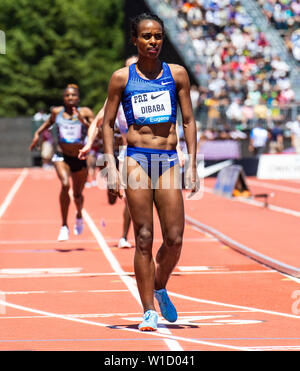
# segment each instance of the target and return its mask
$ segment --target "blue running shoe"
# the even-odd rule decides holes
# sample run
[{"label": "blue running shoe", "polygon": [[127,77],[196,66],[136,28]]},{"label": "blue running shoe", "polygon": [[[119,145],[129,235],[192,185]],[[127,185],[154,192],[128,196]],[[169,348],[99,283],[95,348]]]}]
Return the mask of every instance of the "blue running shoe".
[{"label": "blue running shoe", "polygon": [[149,310],[145,312],[143,317],[143,321],[139,326],[139,330],[142,331],[156,331],[157,329],[158,315],[156,311],[152,310]]},{"label": "blue running shoe", "polygon": [[159,290],[154,290],[154,295],[157,300],[158,301],[162,316],[168,321],[171,322],[175,322],[177,319],[177,312],[168,295],[166,289],[161,289]]}]

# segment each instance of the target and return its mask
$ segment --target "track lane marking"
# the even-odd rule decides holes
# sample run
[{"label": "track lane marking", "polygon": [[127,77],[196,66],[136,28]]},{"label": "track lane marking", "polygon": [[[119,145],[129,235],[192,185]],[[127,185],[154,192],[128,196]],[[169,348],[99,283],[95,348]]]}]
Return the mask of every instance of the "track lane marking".
[{"label": "track lane marking", "polygon": [[[54,313],[39,310],[32,308],[14,304],[0,299],[0,306],[2,305],[23,311],[42,315],[50,317],[79,323],[101,327],[110,328],[137,333],[141,335],[141,331],[124,327],[118,326],[114,326],[102,323],[76,318],[71,317]],[[179,341],[190,343],[194,343],[214,347],[220,348],[237,350],[244,351],[252,351],[247,347],[240,347],[205,341],[201,341],[196,339],[187,338],[159,332],[147,332],[147,336],[152,336],[162,338],[166,341],[178,342]]]},{"label": "track lane marking", "polygon": [[[105,273],[93,272],[88,273],[78,273],[72,274],[74,273],[66,274],[46,274],[42,275],[40,274],[16,275],[8,274],[4,275],[0,275],[0,279],[9,279],[32,278],[44,278],[67,277],[79,277],[114,276],[120,276],[120,273],[111,272]],[[173,271],[172,274],[173,276],[198,275],[219,275],[226,274],[224,275],[233,274],[258,274],[281,273],[276,270],[268,269],[270,270],[261,270],[239,271],[212,271],[190,272],[181,272]],[[135,276],[135,272],[125,272],[121,275],[126,276]],[[295,281],[298,282],[300,281]]]},{"label": "track lane marking", "polygon": [[290,193],[300,194],[300,190],[299,189],[288,186],[279,185],[277,184],[273,184],[265,182],[261,182],[257,180],[247,179],[247,182],[251,185],[258,186],[264,188],[268,188]]},{"label": "track lane marking", "polygon": [[26,168],[24,168],[21,172],[17,179],[11,188],[6,197],[2,203],[0,207],[0,219],[2,218],[7,209],[11,203],[13,199],[23,182],[28,173],[28,169]]},{"label": "track lane marking", "polygon": [[[54,274],[25,274],[27,275],[21,274],[20,275],[10,274],[0,275],[0,279],[7,278],[15,279],[26,278],[45,278],[66,277],[87,277],[108,276],[120,276],[120,274],[113,272],[101,273],[97,272],[93,273],[94,272],[90,272],[88,273],[84,273]],[[134,272],[124,272],[124,276],[134,275]]]},{"label": "track lane marking", "polygon": [[[113,269],[119,276],[123,282],[137,301],[142,308],[142,305],[137,287],[133,279],[127,275],[125,273],[121,267],[118,261],[107,244],[105,239],[90,216],[84,208],[82,212],[83,217],[97,241],[104,255],[110,264]],[[170,350],[175,351],[182,351],[183,349],[176,340],[171,340],[167,339],[165,341]],[[170,334],[170,330],[163,326],[159,330],[160,333],[166,334]]]},{"label": "track lane marking", "polygon": [[279,316],[296,319],[300,320],[300,316],[291,314],[274,311],[256,308],[232,304],[203,299],[196,298],[186,295],[179,294],[174,292],[168,291],[169,295],[172,296],[183,299],[201,303],[210,304],[218,306],[221,306],[233,308],[250,311],[254,312],[258,312]]},{"label": "track lane marking", "polygon": [[[268,208],[269,210],[285,214],[296,217],[300,217],[300,211],[290,209],[278,206],[272,204],[268,204]],[[251,206],[260,207],[260,208],[265,206],[264,202],[262,202],[254,200],[241,198],[237,197],[238,198],[225,198],[227,199],[235,202],[239,202],[251,205]],[[220,195],[215,194],[212,188],[205,187],[205,192],[218,196]]]},{"label": "track lane marking", "polygon": [[214,228],[204,224],[186,214],[185,218],[187,223],[197,226],[199,230],[206,231],[218,238],[220,242],[222,242],[231,248],[239,252],[260,263],[284,273],[300,278],[300,267],[295,267],[260,253],[236,241]]}]

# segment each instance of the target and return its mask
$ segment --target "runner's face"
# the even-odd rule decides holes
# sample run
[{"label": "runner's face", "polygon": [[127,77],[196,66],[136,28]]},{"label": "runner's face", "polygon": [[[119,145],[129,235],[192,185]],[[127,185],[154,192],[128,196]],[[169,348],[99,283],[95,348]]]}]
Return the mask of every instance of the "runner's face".
[{"label": "runner's face", "polygon": [[139,55],[154,59],[158,57],[162,47],[163,41],[163,33],[161,25],[157,22],[153,20],[142,20],[138,25],[138,34],[136,38],[134,38],[133,42],[137,47]]},{"label": "runner's face", "polygon": [[71,88],[67,88],[69,89],[66,89],[63,96],[64,100],[64,104],[67,106],[77,106],[79,102],[79,97],[77,89]]}]

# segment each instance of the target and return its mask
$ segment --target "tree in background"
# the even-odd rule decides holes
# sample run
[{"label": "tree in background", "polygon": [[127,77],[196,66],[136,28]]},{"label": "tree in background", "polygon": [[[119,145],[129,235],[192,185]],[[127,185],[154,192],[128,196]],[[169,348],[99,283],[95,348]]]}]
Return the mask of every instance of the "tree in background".
[{"label": "tree in background", "polygon": [[68,83],[75,83],[79,85],[81,93],[81,105],[93,107],[96,112],[102,105],[106,97],[108,81],[113,71],[123,66],[123,0],[100,0],[94,1],[84,0],[0,0],[0,30],[4,31],[6,36],[6,54],[0,56],[0,116],[4,117],[24,115],[32,115],[42,104],[46,108],[56,105],[60,105],[62,100],[62,91]]}]

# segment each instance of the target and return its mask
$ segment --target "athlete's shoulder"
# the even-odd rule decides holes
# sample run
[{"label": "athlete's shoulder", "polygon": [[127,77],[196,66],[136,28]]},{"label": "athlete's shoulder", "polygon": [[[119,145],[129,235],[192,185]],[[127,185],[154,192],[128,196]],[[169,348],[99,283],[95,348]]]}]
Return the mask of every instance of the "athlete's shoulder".
[{"label": "athlete's shoulder", "polygon": [[64,109],[64,106],[55,106],[51,108],[51,111],[50,120],[54,123],[58,114]]},{"label": "athlete's shoulder", "polygon": [[80,107],[81,110],[83,114],[89,115],[93,114],[93,111],[91,110],[92,109],[86,106],[82,106],[84,107]]},{"label": "athlete's shoulder", "polygon": [[186,69],[182,65],[176,64],[169,64],[169,67],[174,80],[177,86],[181,85],[182,86],[186,86],[186,84],[189,84],[189,77]]},{"label": "athlete's shoulder", "polygon": [[181,65],[177,64],[168,64],[169,68],[170,68],[171,72],[174,76],[175,73],[175,75],[180,74],[186,74],[187,72],[185,68]]},{"label": "athlete's shoulder", "polygon": [[54,106],[53,108],[52,106],[51,113],[52,114],[58,115],[56,114],[58,114],[63,110],[64,106]]},{"label": "athlete's shoulder", "polygon": [[115,71],[114,71],[111,77],[111,82],[117,84],[122,85],[126,85],[128,79],[129,71],[129,67],[123,67],[119,69]]}]

